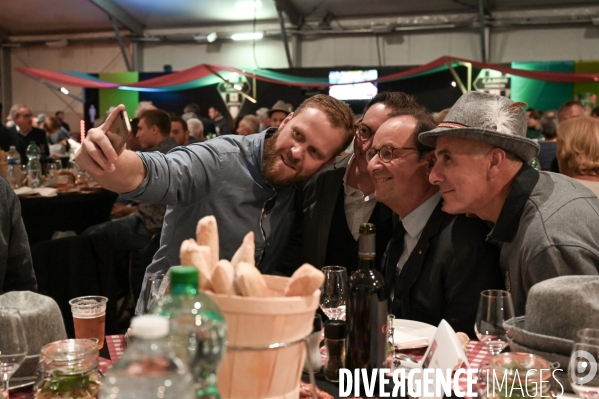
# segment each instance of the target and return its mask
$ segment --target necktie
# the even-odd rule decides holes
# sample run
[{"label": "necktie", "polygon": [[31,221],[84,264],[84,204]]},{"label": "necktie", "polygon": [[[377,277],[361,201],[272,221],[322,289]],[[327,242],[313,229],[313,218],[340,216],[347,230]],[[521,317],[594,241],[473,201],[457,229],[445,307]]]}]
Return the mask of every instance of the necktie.
[{"label": "necktie", "polygon": [[[406,231],[401,221],[399,221],[394,230],[391,238],[386,248],[383,266],[384,268],[385,282],[389,293],[393,293],[395,284],[398,279],[398,272],[397,265],[400,257],[404,249],[404,236]],[[391,304],[393,298],[390,297],[389,303]]]}]

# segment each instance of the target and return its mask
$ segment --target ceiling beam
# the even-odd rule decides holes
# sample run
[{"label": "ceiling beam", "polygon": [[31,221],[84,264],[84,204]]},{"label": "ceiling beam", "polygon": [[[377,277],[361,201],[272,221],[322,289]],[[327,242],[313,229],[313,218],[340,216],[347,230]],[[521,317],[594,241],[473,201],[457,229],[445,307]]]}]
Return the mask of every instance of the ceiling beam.
[{"label": "ceiling beam", "polygon": [[139,36],[143,36],[144,25],[136,19],[124,9],[119,5],[112,0],[88,0],[92,3],[98,7],[103,11],[110,17],[114,18],[135,34]]},{"label": "ceiling beam", "polygon": [[290,0],[274,0],[276,8],[282,10],[287,16],[290,22],[297,27],[301,27],[303,23],[303,17],[297,10]]}]

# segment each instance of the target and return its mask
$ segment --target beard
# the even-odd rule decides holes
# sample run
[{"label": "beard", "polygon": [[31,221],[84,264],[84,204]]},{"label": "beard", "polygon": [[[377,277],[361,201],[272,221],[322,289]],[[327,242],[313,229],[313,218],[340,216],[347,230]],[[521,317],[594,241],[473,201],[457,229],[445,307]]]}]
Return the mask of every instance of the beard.
[{"label": "beard", "polygon": [[[263,160],[261,170],[262,174],[267,182],[277,190],[285,187],[298,185],[308,180],[309,176],[300,176],[301,170],[298,170],[298,162],[294,161],[289,150],[285,156],[282,151],[277,151],[275,147],[281,130],[276,131],[270,138],[266,138],[264,143]],[[284,158],[286,163],[296,168],[296,173],[290,175],[279,166],[277,161],[280,157]]]}]

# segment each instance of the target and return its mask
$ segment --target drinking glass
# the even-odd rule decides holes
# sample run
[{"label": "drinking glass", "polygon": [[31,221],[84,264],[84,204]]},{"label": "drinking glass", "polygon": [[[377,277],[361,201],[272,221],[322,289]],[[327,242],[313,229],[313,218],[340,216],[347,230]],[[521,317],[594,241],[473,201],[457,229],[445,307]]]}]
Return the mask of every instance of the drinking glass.
[{"label": "drinking glass", "polygon": [[162,282],[165,276],[165,273],[156,273],[150,276],[149,276],[145,287],[144,304],[143,313],[148,314],[152,307],[160,298],[159,290]]},{"label": "drinking glass", "polygon": [[574,345],[572,354],[568,366],[568,379],[574,392],[583,399],[595,399],[599,397],[599,376],[597,373],[598,369],[599,349],[599,345],[579,342]]},{"label": "drinking glass", "polygon": [[87,339],[94,338],[98,340],[98,349],[102,349],[104,345],[105,333],[106,307],[109,298],[98,296],[85,296],[72,299],[69,302],[73,316],[75,335],[76,339]]},{"label": "drinking glass", "polygon": [[585,329],[578,330],[577,334],[578,336],[578,341],[576,342],[597,345],[599,346],[599,329],[591,328],[583,328]]},{"label": "drinking glass", "polygon": [[345,320],[346,312],[346,306],[348,298],[348,293],[349,289],[347,271],[345,267],[339,266],[325,266],[322,270],[325,276],[325,280],[321,292],[320,307],[327,317],[332,320]]},{"label": "drinking glass", "polygon": [[8,398],[9,379],[20,366],[27,354],[28,348],[21,316],[17,309],[7,308],[0,308],[0,376],[2,380],[2,398]]},{"label": "drinking glass", "polygon": [[481,294],[475,325],[475,331],[478,338],[487,348],[493,355],[499,354],[508,344],[507,333],[503,322],[514,318],[514,311],[511,296],[509,292],[501,290],[484,290]]}]

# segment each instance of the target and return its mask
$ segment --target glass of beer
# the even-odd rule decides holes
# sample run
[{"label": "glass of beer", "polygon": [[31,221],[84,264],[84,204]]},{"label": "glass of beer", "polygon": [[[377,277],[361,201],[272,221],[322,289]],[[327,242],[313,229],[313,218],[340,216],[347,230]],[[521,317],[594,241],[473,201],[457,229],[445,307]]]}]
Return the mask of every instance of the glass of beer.
[{"label": "glass of beer", "polygon": [[94,338],[98,340],[98,349],[102,349],[104,345],[105,331],[106,305],[108,298],[100,296],[85,296],[72,299],[68,302],[70,303],[73,316],[75,335],[77,339],[85,339]]}]

